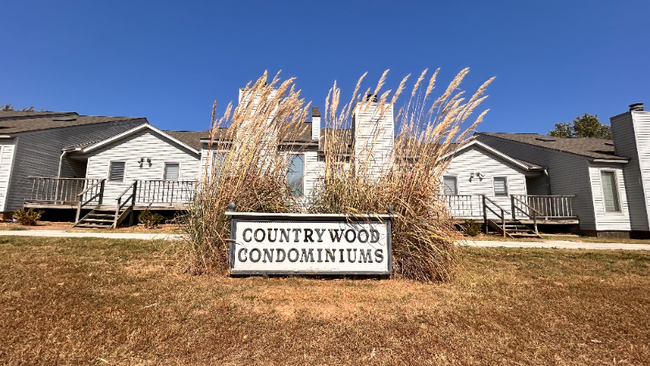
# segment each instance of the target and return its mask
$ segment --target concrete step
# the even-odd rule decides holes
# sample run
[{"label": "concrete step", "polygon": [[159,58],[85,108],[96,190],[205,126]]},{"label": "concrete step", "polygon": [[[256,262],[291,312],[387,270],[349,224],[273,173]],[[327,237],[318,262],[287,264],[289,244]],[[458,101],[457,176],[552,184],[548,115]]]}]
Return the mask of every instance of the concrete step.
[{"label": "concrete step", "polygon": [[73,227],[90,228],[95,228],[102,229],[109,228],[112,226],[110,225],[92,224],[88,224],[80,222]]},{"label": "concrete step", "polygon": [[114,221],[114,219],[110,219],[94,218],[89,218],[87,217],[79,221],[86,223],[85,222],[101,223],[105,223],[112,224]]}]

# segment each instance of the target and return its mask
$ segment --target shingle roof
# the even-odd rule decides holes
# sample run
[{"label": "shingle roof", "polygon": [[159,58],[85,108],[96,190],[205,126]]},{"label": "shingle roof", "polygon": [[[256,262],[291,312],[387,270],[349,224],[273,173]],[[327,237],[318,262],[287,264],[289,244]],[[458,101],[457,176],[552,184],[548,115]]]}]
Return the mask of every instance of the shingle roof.
[{"label": "shingle roof", "polygon": [[191,147],[197,150],[201,151],[201,143],[200,141],[202,137],[208,135],[209,137],[210,130],[200,131],[176,131],[166,130],[164,132]]},{"label": "shingle roof", "polygon": [[[296,123],[287,123],[283,125],[281,129],[282,142],[311,142],[311,122],[298,122]],[[214,139],[218,141],[232,141],[235,132],[229,127],[226,128],[220,128],[216,131]],[[200,133],[200,139],[205,140],[209,140],[211,130],[207,130]]]},{"label": "shingle roof", "polygon": [[596,159],[603,159],[627,161],[628,158],[615,155],[615,152],[612,140],[589,138],[566,138],[552,137],[538,134],[520,133],[481,133],[476,135],[484,135],[517,142],[521,143],[574,154]]},{"label": "shingle roof", "polygon": [[146,123],[145,117],[120,117],[98,116],[83,116],[73,112],[22,112],[12,111],[10,112],[0,112],[0,134],[11,134],[23,132],[43,130],[57,128],[86,125],[110,122],[121,121],[136,120],[141,119]]},{"label": "shingle roof", "polygon": [[56,116],[75,115],[79,115],[75,112],[62,112],[40,111],[0,111],[0,120],[11,119],[22,119],[35,118],[49,116],[51,117]]}]

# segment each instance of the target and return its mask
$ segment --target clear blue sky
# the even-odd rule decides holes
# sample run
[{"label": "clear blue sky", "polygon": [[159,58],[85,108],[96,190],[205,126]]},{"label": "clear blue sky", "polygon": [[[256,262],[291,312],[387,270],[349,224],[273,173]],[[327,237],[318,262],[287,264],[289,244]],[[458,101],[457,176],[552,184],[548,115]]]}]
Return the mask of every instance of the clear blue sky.
[{"label": "clear blue sky", "polygon": [[332,81],[337,80],[348,97],[359,76],[369,70],[369,80],[376,82],[383,70],[391,69],[388,87],[393,87],[405,74],[441,67],[440,88],[465,66],[472,70],[463,88],[472,91],[490,76],[498,77],[489,89],[489,99],[482,105],[491,110],[478,130],[494,132],[547,132],[557,122],[567,122],[584,113],[596,114],[609,124],[609,117],[626,111],[629,103],[644,102],[650,110],[650,1],[493,1],[202,1],[19,1],[3,1],[0,16],[0,33],[3,44],[0,56],[0,103],[21,108],[34,105],[37,109],[72,111],[93,115],[142,116],[162,129],[201,130],[208,127],[212,102],[217,98],[222,108],[237,97],[237,89],[267,70],[272,73],[281,70],[284,77],[295,76],[304,96],[322,108]]}]

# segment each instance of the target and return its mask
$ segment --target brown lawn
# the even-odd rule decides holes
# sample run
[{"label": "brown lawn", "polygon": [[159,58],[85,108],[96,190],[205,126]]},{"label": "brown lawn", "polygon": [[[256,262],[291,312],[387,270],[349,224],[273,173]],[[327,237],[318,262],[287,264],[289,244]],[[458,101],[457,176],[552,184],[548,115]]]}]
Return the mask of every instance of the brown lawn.
[{"label": "brown lawn", "polygon": [[256,278],[234,279],[217,276],[191,276],[180,271],[164,242],[118,240],[0,237],[0,364],[135,364],[140,365],[163,364],[299,364],[554,364],[563,365],[608,364],[637,365],[650,364],[650,253],[644,252],[477,248],[463,248],[463,263],[454,281],[446,284],[425,284],[399,280],[317,280],[297,278]]}]

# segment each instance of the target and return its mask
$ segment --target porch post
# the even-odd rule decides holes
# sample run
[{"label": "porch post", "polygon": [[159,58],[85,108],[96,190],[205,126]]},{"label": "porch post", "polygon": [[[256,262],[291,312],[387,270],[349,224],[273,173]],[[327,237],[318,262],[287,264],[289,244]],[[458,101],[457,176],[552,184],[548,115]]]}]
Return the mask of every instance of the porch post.
[{"label": "porch post", "polygon": [[486,205],[486,199],[485,195],[482,195],[483,210],[484,226],[484,230],[485,234],[488,234],[487,212]]}]

